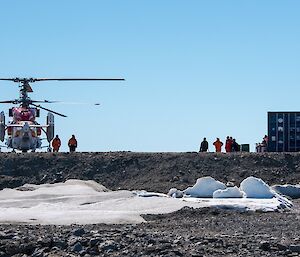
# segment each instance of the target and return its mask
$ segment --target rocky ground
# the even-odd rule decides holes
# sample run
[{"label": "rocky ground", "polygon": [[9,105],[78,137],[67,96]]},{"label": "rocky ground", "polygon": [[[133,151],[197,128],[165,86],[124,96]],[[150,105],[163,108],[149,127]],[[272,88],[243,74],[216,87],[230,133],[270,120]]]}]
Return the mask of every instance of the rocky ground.
[{"label": "rocky ground", "polygon": [[299,214],[295,212],[283,213],[239,213],[228,210],[208,209],[193,209],[185,208],[175,213],[164,215],[146,216],[147,223],[135,225],[106,225],[60,226],[1,225],[0,230],[0,256],[91,256],[300,256],[300,231]]},{"label": "rocky ground", "polygon": [[[294,200],[295,207],[290,212],[260,213],[241,213],[230,210],[223,210],[206,208],[202,209],[192,209],[186,208],[174,213],[163,215],[148,215],[144,217],[147,223],[132,225],[105,225],[101,224],[80,226],[33,226],[22,224],[1,224],[0,229],[0,256],[127,256],[300,256],[300,200]],[[241,180],[251,175],[260,177],[270,184],[289,182],[294,184],[300,182],[300,154],[237,154],[231,155],[217,154],[179,153],[124,153],[77,153],[73,155],[64,153],[58,154],[16,154],[0,153],[0,188],[20,186],[24,183],[40,183],[64,181],[69,178],[88,179],[93,179],[112,189],[122,188],[127,189],[143,189],[163,192],[167,192],[170,187],[176,187],[182,189],[193,184],[197,178],[206,175],[210,175],[224,182],[233,181],[238,184]]]}]

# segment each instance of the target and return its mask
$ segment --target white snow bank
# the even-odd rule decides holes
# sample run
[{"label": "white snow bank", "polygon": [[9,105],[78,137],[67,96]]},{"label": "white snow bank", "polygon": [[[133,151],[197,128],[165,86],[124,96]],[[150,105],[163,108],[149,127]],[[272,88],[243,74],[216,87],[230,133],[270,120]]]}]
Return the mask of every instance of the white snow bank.
[{"label": "white snow bank", "polygon": [[[291,207],[291,203],[285,198],[275,194],[274,198],[270,199],[236,198],[194,198],[190,195],[182,198],[172,198],[183,191],[174,190],[170,193],[172,197],[165,194],[143,191],[135,192],[123,190],[117,191],[109,191],[101,185],[93,181],[89,181],[71,180],[64,183],[37,185],[26,185],[17,189],[5,189],[0,191],[0,223],[57,224],[55,225],[88,224],[102,223],[111,224],[137,223],[144,222],[141,214],[160,214],[174,212],[186,206],[195,208],[210,207],[212,206],[217,207],[244,210],[274,211],[279,209]],[[195,186],[186,191],[197,195],[212,196],[214,191],[220,189],[224,190],[221,194],[226,194],[230,196],[236,196],[238,192],[234,188],[224,191],[225,185],[211,178],[198,179]]]},{"label": "white snow bank", "polygon": [[245,194],[245,193],[238,188],[239,187],[233,186],[235,187],[230,187],[226,189],[222,190],[221,189],[217,190],[213,193],[213,198],[243,198]]},{"label": "white snow bank", "polygon": [[240,185],[240,190],[244,191],[246,195],[247,198],[268,199],[273,198],[275,195],[275,193],[262,179],[254,177],[251,176],[243,180]]},{"label": "white snow bank", "polygon": [[188,187],[185,191],[184,189],[184,194],[188,195],[192,197],[211,198],[213,197],[213,193],[217,190],[219,189],[222,190],[226,189],[226,185],[223,183],[214,179],[213,178],[208,176],[209,177],[204,177],[197,179],[196,184],[192,187]]},{"label": "white snow bank", "polygon": [[171,198],[164,194],[143,192],[139,192],[141,196],[149,196],[140,198],[138,193],[124,190],[116,191],[109,191],[101,185],[93,181],[88,181],[72,180],[64,183],[37,185],[25,185],[17,189],[5,189],[0,191],[0,223],[18,223],[68,225],[73,224],[93,224],[97,223],[118,224],[136,223],[145,222],[140,214],[157,214],[174,212],[185,206],[195,207],[199,204],[193,203],[188,204],[177,199]]},{"label": "white snow bank", "polygon": [[288,196],[294,199],[296,199],[300,198],[300,185],[292,185],[289,184],[285,185],[276,185],[272,186],[272,189],[278,193],[283,195]]}]

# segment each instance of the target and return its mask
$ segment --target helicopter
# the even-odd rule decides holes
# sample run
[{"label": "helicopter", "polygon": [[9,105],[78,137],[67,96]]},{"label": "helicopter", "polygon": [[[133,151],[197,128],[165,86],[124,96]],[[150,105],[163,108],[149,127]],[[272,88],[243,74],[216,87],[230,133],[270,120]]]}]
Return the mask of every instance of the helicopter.
[{"label": "helicopter", "polygon": [[[43,148],[41,135],[44,133],[48,142],[47,151],[51,152],[50,142],[54,139],[54,114],[63,117],[68,117],[65,115],[44,107],[39,104],[44,103],[55,103],[58,101],[38,100],[32,100],[27,94],[34,92],[31,86],[30,83],[49,81],[122,81],[122,78],[0,78],[0,81],[11,81],[19,84],[19,89],[20,95],[18,99],[2,101],[0,101],[0,104],[8,104],[19,105],[16,107],[9,108],[9,116],[13,119],[6,124],[5,121],[5,116],[4,111],[0,112],[0,139],[2,142],[6,139],[6,147],[12,149],[13,153],[17,150],[24,152],[30,151],[34,152],[38,149]],[[40,109],[47,111],[46,124],[44,125],[39,124],[36,119],[40,117]],[[7,138],[5,136],[7,131]]]}]

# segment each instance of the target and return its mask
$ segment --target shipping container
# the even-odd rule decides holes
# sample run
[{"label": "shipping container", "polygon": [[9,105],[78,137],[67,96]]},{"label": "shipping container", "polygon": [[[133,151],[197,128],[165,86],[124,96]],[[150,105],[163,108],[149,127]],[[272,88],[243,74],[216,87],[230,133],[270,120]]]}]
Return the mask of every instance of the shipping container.
[{"label": "shipping container", "polygon": [[268,112],[268,146],[267,148],[269,152],[296,152],[300,151],[300,112]]}]

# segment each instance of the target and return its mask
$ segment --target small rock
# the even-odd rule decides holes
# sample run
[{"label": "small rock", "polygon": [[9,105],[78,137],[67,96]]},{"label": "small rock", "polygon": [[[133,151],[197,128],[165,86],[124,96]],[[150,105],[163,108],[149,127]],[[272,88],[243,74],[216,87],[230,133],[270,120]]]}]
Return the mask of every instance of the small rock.
[{"label": "small rock", "polygon": [[72,247],[72,251],[74,252],[78,252],[78,253],[82,251],[83,249],[83,248],[80,242],[78,242]]},{"label": "small rock", "polygon": [[31,256],[34,257],[43,257],[44,255],[44,249],[40,249],[36,248],[34,252],[33,252]]},{"label": "small rock", "polygon": [[75,245],[79,240],[80,242],[80,238],[72,236],[68,238],[68,245],[71,246]]},{"label": "small rock", "polygon": [[110,240],[106,241],[102,243],[99,244],[98,249],[101,253],[103,251],[110,252],[118,249],[118,245],[114,242]]},{"label": "small rock", "polygon": [[229,187],[235,187],[235,184],[232,182],[230,181],[226,183],[226,186]]},{"label": "small rock", "polygon": [[279,243],[276,245],[279,250],[282,251],[286,250],[287,248],[287,246],[280,243]]},{"label": "small rock", "polygon": [[11,239],[15,236],[12,234],[6,233],[2,231],[0,231],[0,237],[1,241],[3,239]]},{"label": "small rock", "polygon": [[60,239],[61,238],[53,238],[53,240],[52,245],[57,247],[61,249],[65,249],[67,246],[66,242],[65,241]]},{"label": "small rock", "polygon": [[262,241],[261,243],[260,241],[260,246],[258,247],[264,251],[269,251],[270,249],[270,243],[266,241]]},{"label": "small rock", "polygon": [[0,252],[0,257],[7,257],[9,256],[5,253],[1,251]]},{"label": "small rock", "polygon": [[89,242],[89,245],[92,247],[98,244],[99,244],[100,240],[101,239],[95,238],[91,238]]},{"label": "small rock", "polygon": [[180,241],[181,240],[176,239],[173,241],[174,242],[172,243],[177,245]]},{"label": "small rock", "polygon": [[81,235],[85,234],[85,230],[83,228],[79,228],[74,230],[73,229],[72,234],[75,236],[83,236]]},{"label": "small rock", "polygon": [[297,245],[291,245],[289,246],[289,250],[293,252],[300,253],[300,245],[299,244]]}]

